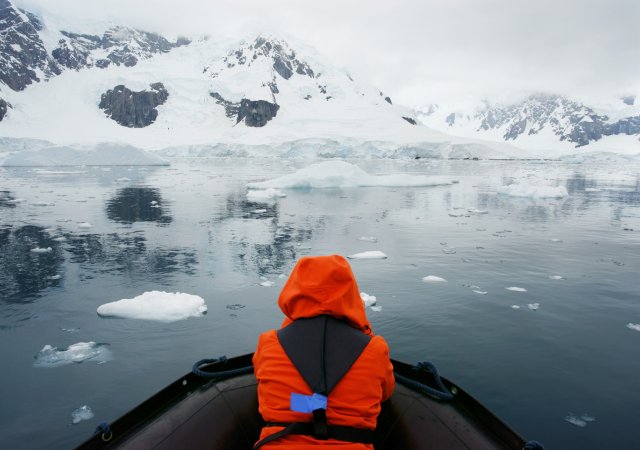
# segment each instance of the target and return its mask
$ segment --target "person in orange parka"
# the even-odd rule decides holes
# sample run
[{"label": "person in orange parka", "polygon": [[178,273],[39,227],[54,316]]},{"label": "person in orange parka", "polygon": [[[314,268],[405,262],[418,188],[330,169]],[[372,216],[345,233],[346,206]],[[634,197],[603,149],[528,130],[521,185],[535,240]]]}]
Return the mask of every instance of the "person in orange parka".
[{"label": "person in orange parka", "polygon": [[353,273],[346,259],[338,255],[300,258],[279,296],[278,305],[286,317],[281,329],[268,331],[261,335],[253,359],[255,375],[258,381],[259,410],[266,424],[255,447],[302,450],[319,446],[328,449],[355,450],[373,449],[372,440],[382,402],[391,396],[395,383],[388,345],[382,337],[373,335]]}]

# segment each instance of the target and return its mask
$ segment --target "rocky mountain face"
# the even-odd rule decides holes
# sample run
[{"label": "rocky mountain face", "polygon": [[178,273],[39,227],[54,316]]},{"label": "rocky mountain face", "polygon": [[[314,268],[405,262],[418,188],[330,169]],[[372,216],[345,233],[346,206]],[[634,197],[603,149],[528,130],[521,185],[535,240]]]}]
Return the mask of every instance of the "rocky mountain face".
[{"label": "rocky mountain face", "polygon": [[49,54],[39,33],[43,31],[44,26],[36,16],[28,12],[19,10],[8,0],[0,0],[0,81],[13,91],[21,91],[31,83],[46,80],[61,73],[66,68],[78,70],[93,67],[105,68],[111,64],[133,66],[141,59],[149,58],[155,54],[167,52],[176,47],[190,43],[187,39],[181,38],[174,43],[157,34],[136,30],[125,27],[115,27],[108,30],[101,36],[82,34],[61,30],[57,47]]},{"label": "rocky mountain face", "polygon": [[109,117],[120,125],[131,128],[142,128],[154,123],[158,115],[157,107],[165,102],[169,95],[162,83],[155,83],[151,85],[151,90],[135,92],[127,88],[123,85],[119,85],[102,94],[99,106],[105,113]]},{"label": "rocky mountain face", "polygon": [[63,37],[59,40],[58,45],[52,52],[53,58],[63,67],[77,70],[90,67],[104,68],[112,64],[130,67],[135,66],[139,59],[146,59],[158,53],[166,53],[176,47],[188,44],[189,40],[182,38],[173,43],[158,34],[141,31],[123,27],[115,27],[106,31],[102,36],[81,34],[64,31],[60,31]]},{"label": "rocky mountain face", "polygon": [[0,81],[13,90],[20,91],[33,82],[38,82],[61,73],[61,70],[53,58],[47,52],[38,32],[42,30],[42,25],[36,17],[29,13],[21,11],[13,6],[9,0],[0,0]]},{"label": "rocky mountain face", "polygon": [[[422,110],[425,123],[433,124],[431,117],[443,117],[448,127],[454,128],[457,126],[472,127],[478,132],[494,130],[499,131],[505,141],[516,141],[523,135],[535,135],[546,129],[551,131],[559,140],[572,143],[576,147],[585,146],[606,136],[625,134],[626,135],[640,135],[640,116],[632,116],[612,121],[606,114],[598,114],[590,107],[562,96],[537,94],[530,96],[521,102],[508,105],[493,105],[487,102],[480,108],[471,112],[456,111],[436,114],[440,108],[436,105],[429,105]],[[628,105],[633,105],[634,97],[625,97],[622,101]]]}]

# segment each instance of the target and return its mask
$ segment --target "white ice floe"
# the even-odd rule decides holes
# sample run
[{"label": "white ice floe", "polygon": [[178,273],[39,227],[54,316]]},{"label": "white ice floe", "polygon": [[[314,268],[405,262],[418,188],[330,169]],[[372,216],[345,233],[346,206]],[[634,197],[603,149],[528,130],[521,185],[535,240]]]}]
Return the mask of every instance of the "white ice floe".
[{"label": "white ice floe", "polygon": [[565,280],[565,277],[564,277],[560,275],[551,275],[550,274],[549,279],[554,280]]},{"label": "white ice floe", "polygon": [[513,286],[509,287],[506,287],[505,289],[510,291],[519,292],[527,292],[527,289],[519,287]]},{"label": "white ice floe", "polygon": [[43,248],[37,247],[30,250],[33,253],[43,254],[44,253],[48,253],[52,252],[52,248],[50,247]]},{"label": "white ice floe", "polygon": [[602,189],[596,188],[585,188],[585,192],[600,192],[601,190]]},{"label": "white ice floe", "polygon": [[371,310],[375,312],[379,312],[382,311],[382,308],[383,307],[375,305],[377,306],[371,306]]},{"label": "white ice floe", "polygon": [[565,186],[542,186],[530,185],[526,183],[521,183],[517,184],[511,184],[498,187],[497,192],[500,194],[516,197],[545,198],[560,198],[568,196],[568,192]]},{"label": "white ice floe", "polygon": [[49,345],[45,345],[35,358],[34,367],[50,368],[57,367],[73,363],[80,363],[86,361],[99,362],[105,362],[112,359],[112,354],[106,344],[99,344],[92,342],[81,342],[70,345],[67,349],[62,349]]},{"label": "white ice floe", "polygon": [[77,225],[79,229],[88,229],[92,228],[92,224],[91,224],[87,222],[80,222],[82,223],[78,223],[78,225]]},{"label": "white ice floe", "polygon": [[45,278],[48,280],[57,280],[61,279],[61,275],[57,274],[58,275],[48,276]]},{"label": "white ice floe", "polygon": [[473,289],[472,292],[480,295],[487,295],[488,292],[487,291],[483,291],[479,289]]},{"label": "white ice floe", "polygon": [[570,414],[565,417],[566,421],[572,424],[581,428],[586,427],[589,422],[595,421],[595,417],[585,414],[579,416],[572,414]]},{"label": "white ice floe", "polygon": [[317,163],[297,171],[291,174],[267,181],[250,183],[246,186],[250,189],[289,188],[336,188],[359,187],[373,187],[377,186],[388,187],[410,187],[448,185],[458,182],[450,177],[402,174],[382,175],[370,175],[356,165],[342,161],[337,160]]},{"label": "white ice floe", "polygon": [[639,331],[640,331],[640,324],[629,323],[625,326],[628,326],[626,327],[632,330]]},{"label": "white ice floe", "polygon": [[352,259],[386,259],[387,255],[384,253],[380,251],[364,251],[366,252],[362,252],[347,256],[347,258]]},{"label": "white ice floe", "polygon": [[365,292],[361,292],[360,295],[361,298],[365,307],[371,307],[375,305],[377,301],[375,296],[371,295],[369,295]]},{"label": "white ice floe", "polygon": [[514,309],[520,309],[520,306],[518,305],[512,305],[511,308]]},{"label": "white ice floe", "polygon": [[90,407],[86,405],[84,405],[72,411],[71,415],[72,419],[72,423],[75,424],[79,423],[84,420],[89,420],[93,418],[94,414]]},{"label": "white ice floe", "polygon": [[377,243],[378,240],[377,237],[371,236],[362,236],[357,240],[368,242]]},{"label": "white ice floe", "polygon": [[447,281],[446,279],[433,275],[429,275],[422,278],[422,281],[428,283],[446,283]]},{"label": "white ice floe", "polygon": [[528,304],[529,309],[534,310],[534,311],[539,309],[540,305],[539,303],[530,303],[532,304]]},{"label": "white ice floe", "polygon": [[265,280],[261,282],[260,285],[264,287],[271,287],[275,285],[276,284],[272,281],[268,280]]},{"label": "white ice floe", "polygon": [[161,291],[149,291],[131,299],[124,299],[104,304],[98,307],[97,314],[103,317],[111,317],[150,320],[164,322],[172,322],[187,319],[191,317],[201,317],[206,313],[207,307],[200,296],[178,292],[174,293],[170,293]]},{"label": "white ice floe", "polygon": [[247,193],[247,199],[253,201],[270,201],[274,200],[278,198],[282,198],[286,197],[286,194],[279,190],[272,188],[262,190],[258,189],[256,190],[250,189]]}]

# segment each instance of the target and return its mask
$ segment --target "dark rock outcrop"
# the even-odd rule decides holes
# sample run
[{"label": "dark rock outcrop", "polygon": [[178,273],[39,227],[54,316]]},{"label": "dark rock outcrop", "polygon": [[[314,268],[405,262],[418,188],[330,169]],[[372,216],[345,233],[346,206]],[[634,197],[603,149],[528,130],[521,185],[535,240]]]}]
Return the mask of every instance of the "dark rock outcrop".
[{"label": "dark rock outcrop", "polygon": [[9,106],[6,101],[0,98],[0,121],[2,121],[5,116],[7,112],[8,106]]},{"label": "dark rock outcrop", "polygon": [[263,127],[269,121],[276,116],[279,109],[279,105],[262,100],[254,101],[246,99],[242,99],[238,113],[238,117],[237,121],[238,123],[244,119],[246,125],[252,127]]},{"label": "dark rock outcrop", "polygon": [[280,107],[278,104],[260,100],[255,101],[247,99],[242,99],[239,104],[226,100],[218,92],[211,92],[210,95],[215,99],[217,104],[222,105],[225,109],[226,116],[235,120],[237,124],[244,120],[245,125],[251,127],[263,127],[272,119],[276,116]]},{"label": "dark rock outcrop", "polygon": [[102,94],[99,108],[103,110],[107,116],[121,125],[132,128],[142,128],[154,123],[158,115],[156,107],[163,104],[167,99],[169,95],[162,83],[153,83],[150,91],[143,91],[135,92],[130,90],[123,85],[119,85],[103,94]]},{"label": "dark rock outcrop", "polygon": [[403,119],[412,125],[417,125],[417,123],[415,119],[408,117],[402,116]]},{"label": "dark rock outcrop", "polygon": [[16,91],[20,91],[33,82],[41,81],[40,76],[44,75],[45,80],[58,74],[62,71],[54,60],[49,56],[38,33],[42,28],[40,21],[32,14],[27,14],[17,9],[7,0],[0,0],[0,81],[5,83],[10,88]]}]

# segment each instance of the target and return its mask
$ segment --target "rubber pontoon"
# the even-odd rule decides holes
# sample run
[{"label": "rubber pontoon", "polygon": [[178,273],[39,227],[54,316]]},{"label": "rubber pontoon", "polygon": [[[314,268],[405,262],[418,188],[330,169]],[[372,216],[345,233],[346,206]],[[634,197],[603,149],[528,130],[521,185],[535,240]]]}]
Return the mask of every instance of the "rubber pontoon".
[{"label": "rubber pontoon", "polygon": [[[78,449],[250,449],[257,440],[263,423],[259,413],[255,378],[249,368],[249,373],[213,378],[207,378],[191,373],[185,375],[109,425],[103,423],[95,435],[79,446]],[[374,449],[392,450],[432,449],[524,449],[526,442],[522,437],[454,383],[442,378],[445,387],[455,395],[452,401],[437,400],[415,386],[407,387],[406,378],[437,389],[436,377],[430,372],[399,361],[392,360],[397,379],[395,391],[391,398],[383,404],[375,433]],[[224,372],[251,367],[251,354],[200,366],[200,370],[207,373]]]}]

